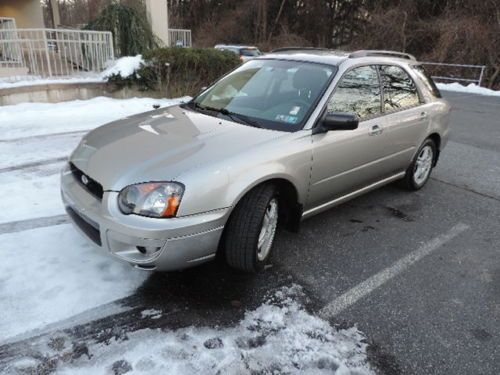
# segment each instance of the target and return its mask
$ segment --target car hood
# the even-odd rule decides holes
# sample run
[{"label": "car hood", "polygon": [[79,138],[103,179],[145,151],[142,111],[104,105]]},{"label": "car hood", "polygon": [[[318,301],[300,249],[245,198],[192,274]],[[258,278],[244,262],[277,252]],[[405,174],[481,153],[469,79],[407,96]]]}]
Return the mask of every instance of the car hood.
[{"label": "car hood", "polygon": [[213,117],[176,106],[174,106],[129,117],[100,127],[88,133],[83,139],[70,158],[71,162],[93,179],[101,183],[104,189],[117,191],[130,184],[151,181],[173,181],[184,172],[211,163],[215,163],[239,153],[249,148],[287,134],[281,132],[253,127]]}]

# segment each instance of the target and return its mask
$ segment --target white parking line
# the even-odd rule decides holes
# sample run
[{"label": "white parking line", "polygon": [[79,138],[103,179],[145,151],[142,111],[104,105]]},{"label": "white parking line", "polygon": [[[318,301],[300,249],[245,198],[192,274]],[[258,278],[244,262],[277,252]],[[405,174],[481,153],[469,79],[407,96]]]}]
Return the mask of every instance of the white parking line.
[{"label": "white parking line", "polygon": [[376,289],[409,268],[409,267],[423,258],[469,228],[467,224],[459,223],[453,227],[447,232],[425,243],[419,248],[402,258],[391,266],[374,275],[346,292],[322,308],[318,314],[325,319],[331,318],[337,315],[371,293]]}]

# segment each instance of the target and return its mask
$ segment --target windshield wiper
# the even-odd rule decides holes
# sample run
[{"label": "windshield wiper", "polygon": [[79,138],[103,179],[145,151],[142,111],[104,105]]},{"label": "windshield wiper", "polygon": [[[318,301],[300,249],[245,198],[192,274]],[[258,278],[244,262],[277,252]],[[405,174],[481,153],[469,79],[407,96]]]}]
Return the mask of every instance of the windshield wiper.
[{"label": "windshield wiper", "polygon": [[263,128],[262,127],[259,123],[248,118],[247,116],[233,112],[230,111],[224,108],[222,108],[218,111],[222,114],[227,116],[232,120],[238,122],[243,123],[247,125],[259,128]]},{"label": "windshield wiper", "polygon": [[198,102],[193,101],[189,103],[193,108],[198,109],[204,111],[210,111],[219,112],[219,109],[212,107],[205,106],[198,103]]},{"label": "windshield wiper", "polygon": [[228,117],[233,121],[243,123],[243,124],[259,128],[263,128],[260,124],[250,119],[246,116],[230,111],[225,108],[218,108],[202,105],[196,102],[192,102],[194,107],[203,111],[210,111],[214,112],[219,113]]}]

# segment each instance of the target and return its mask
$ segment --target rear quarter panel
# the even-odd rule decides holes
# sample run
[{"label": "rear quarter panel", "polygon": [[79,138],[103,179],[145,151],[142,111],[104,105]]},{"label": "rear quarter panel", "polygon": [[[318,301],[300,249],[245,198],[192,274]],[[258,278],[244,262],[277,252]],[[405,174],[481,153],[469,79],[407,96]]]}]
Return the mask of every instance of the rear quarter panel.
[{"label": "rear quarter panel", "polygon": [[[444,99],[435,97],[420,78],[415,72],[411,65],[416,65],[413,62],[409,64],[402,64],[415,82],[416,82],[420,95],[425,102],[422,106],[429,116],[428,130],[423,139],[420,139],[420,144],[430,135],[434,133],[438,133],[441,139],[440,150],[444,149],[449,137],[449,132],[451,105]],[[418,151],[418,147],[415,151],[415,153]]]},{"label": "rear quarter panel", "polygon": [[430,129],[431,133],[438,133],[441,138],[441,142],[440,149],[442,150],[446,145],[449,139],[450,127],[450,122],[451,106],[446,100],[442,99],[436,99],[432,104],[433,113],[431,119],[430,125]]}]

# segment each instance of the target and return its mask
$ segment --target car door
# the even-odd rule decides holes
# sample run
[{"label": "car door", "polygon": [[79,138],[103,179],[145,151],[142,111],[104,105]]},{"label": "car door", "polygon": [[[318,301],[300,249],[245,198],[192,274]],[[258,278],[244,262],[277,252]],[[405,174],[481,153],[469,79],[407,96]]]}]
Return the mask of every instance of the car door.
[{"label": "car door", "polygon": [[342,77],[328,102],[326,110],[330,112],[342,112],[355,113],[360,121],[358,128],[354,130],[342,130],[312,135],[312,152],[313,156],[308,208],[313,208],[368,185],[385,177],[388,172],[383,166],[381,159],[387,154],[388,140],[385,136],[381,120],[381,91],[378,72],[376,66],[360,66],[347,71]]},{"label": "car door", "polygon": [[428,106],[423,101],[419,95],[416,84],[403,67],[392,65],[380,65],[379,69],[383,90],[382,94],[383,98],[383,109],[385,116],[381,119],[388,142],[388,156],[387,160],[388,166],[393,172],[405,170],[409,165],[413,156],[428,132],[429,120],[428,112],[430,112]]}]

